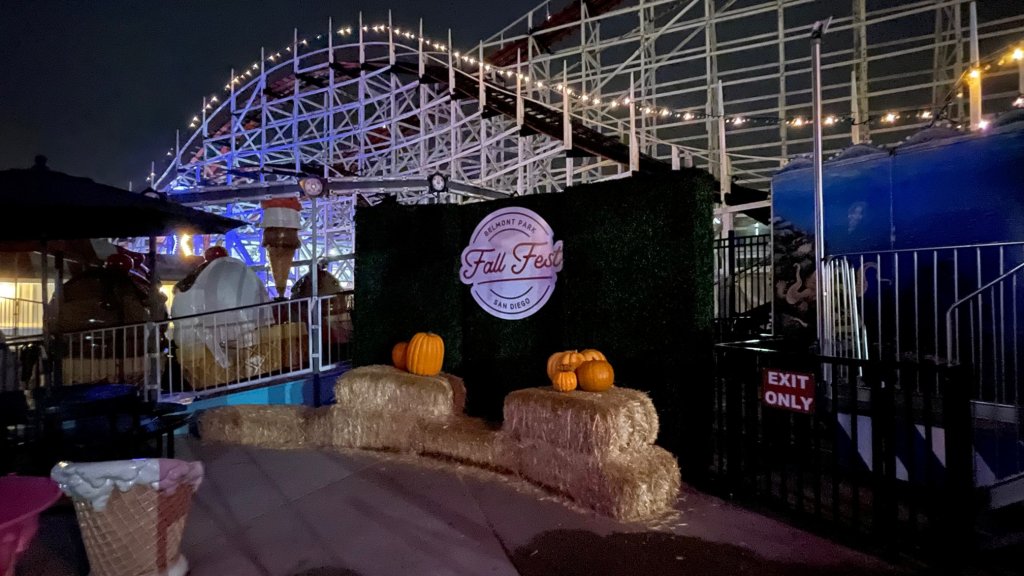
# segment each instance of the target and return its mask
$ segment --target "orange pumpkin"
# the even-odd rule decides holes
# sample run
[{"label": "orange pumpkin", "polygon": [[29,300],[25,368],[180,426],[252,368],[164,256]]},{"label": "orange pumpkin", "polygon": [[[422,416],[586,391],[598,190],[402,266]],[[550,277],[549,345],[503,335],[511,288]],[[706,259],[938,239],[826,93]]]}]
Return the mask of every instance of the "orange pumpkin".
[{"label": "orange pumpkin", "polygon": [[594,360],[607,361],[607,359],[604,354],[599,351],[595,349],[585,349],[579,353],[584,357],[585,361],[590,361]]},{"label": "orange pumpkin", "polygon": [[546,367],[546,372],[549,379],[553,379],[558,371],[558,367],[560,363],[560,358],[565,353],[560,351],[555,353],[550,356],[547,362]]},{"label": "orange pumpkin", "polygon": [[607,390],[613,386],[614,382],[614,372],[611,364],[606,361],[596,360],[592,360],[583,363],[577,368],[576,373],[579,387],[584,391],[595,392],[601,392]]},{"label": "orange pumpkin", "polygon": [[561,392],[569,392],[573,390],[577,387],[577,377],[575,373],[571,371],[558,371],[552,379],[553,388]]},{"label": "orange pumpkin", "polygon": [[415,334],[407,346],[406,357],[407,370],[415,375],[433,376],[439,373],[443,364],[444,352],[444,342],[440,336],[429,332]]},{"label": "orange pumpkin", "polygon": [[581,364],[585,361],[584,357],[577,351],[573,350],[564,352],[559,358],[558,363],[558,369],[564,371],[564,370],[573,371]]},{"label": "orange pumpkin", "polygon": [[407,354],[408,342],[400,342],[395,344],[392,350],[391,354],[393,366],[401,370],[407,370]]}]

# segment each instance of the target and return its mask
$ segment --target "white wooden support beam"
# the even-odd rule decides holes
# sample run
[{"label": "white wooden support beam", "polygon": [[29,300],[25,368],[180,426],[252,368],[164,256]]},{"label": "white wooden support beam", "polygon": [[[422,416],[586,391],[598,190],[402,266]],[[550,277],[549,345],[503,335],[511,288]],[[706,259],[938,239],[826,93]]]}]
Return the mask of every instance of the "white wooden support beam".
[{"label": "white wooden support beam", "polygon": [[980,55],[978,39],[977,12],[976,2],[971,1],[970,6],[969,19],[970,35],[970,48],[971,68],[968,74],[970,121],[970,130],[977,130],[981,128],[982,114],[982,83],[980,61]]},{"label": "white wooden support beam", "polygon": [[563,88],[562,93],[563,138],[563,148],[566,150],[571,150],[573,146],[573,134],[571,121],[570,104],[570,99],[568,94],[567,73],[563,65],[562,78],[562,84]]},{"label": "white wooden support beam", "polygon": [[484,110],[486,106],[486,84],[485,71],[484,54],[482,42],[478,50],[479,61],[478,72],[478,106],[480,111]]},{"label": "white wooden support beam", "polygon": [[524,106],[522,90],[521,57],[521,52],[517,49],[516,72],[516,120],[517,126],[521,128],[524,123]]},{"label": "white wooden support beam", "polygon": [[392,14],[390,10],[388,12],[388,35],[389,57],[389,65],[394,65],[396,57],[395,52],[394,36],[394,32],[392,20]]},{"label": "white wooden support beam", "polygon": [[365,63],[365,55],[364,28],[362,12],[360,10],[358,19],[359,29],[359,62],[361,66]]},{"label": "white wooden support beam", "polygon": [[630,72],[629,99],[629,145],[630,149],[629,160],[629,168],[630,172],[639,172],[639,147],[636,126],[636,111],[634,73]]},{"label": "white wooden support beam", "polygon": [[453,58],[452,39],[451,29],[449,27],[447,35],[448,73],[449,80],[448,82],[450,95],[455,93],[455,74]]},{"label": "white wooden support beam", "polygon": [[333,29],[333,18],[329,16],[328,25],[328,33],[327,37],[328,41],[328,62],[333,64],[334,60],[334,43],[333,41],[335,33]]},{"label": "white wooden support beam", "polygon": [[861,112],[859,108],[859,101],[857,75],[856,69],[852,69],[850,75],[851,80],[850,82],[851,114],[852,118],[851,127],[851,142],[856,145],[861,143],[861,132],[860,128],[861,118]]},{"label": "white wooden support beam", "polygon": [[424,49],[423,28],[423,21],[421,17],[419,21],[418,48],[418,76],[421,80],[425,75],[425,66],[426,62]]}]

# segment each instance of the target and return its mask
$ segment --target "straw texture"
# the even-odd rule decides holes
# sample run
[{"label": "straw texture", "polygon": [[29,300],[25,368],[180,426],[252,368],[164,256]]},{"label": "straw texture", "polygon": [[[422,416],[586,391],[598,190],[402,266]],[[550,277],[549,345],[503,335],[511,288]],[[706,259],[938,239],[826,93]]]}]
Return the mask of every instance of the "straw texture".
[{"label": "straw texture", "polygon": [[338,406],[350,410],[397,413],[426,419],[443,420],[454,414],[454,403],[452,386],[447,379],[439,376],[431,377],[414,375],[391,366],[373,365],[350,370],[337,379],[335,386],[335,394]]},{"label": "straw texture", "polygon": [[313,413],[310,423],[310,437],[314,444],[329,448],[353,448],[408,452],[413,451],[417,444],[416,433],[420,419],[399,414],[376,410],[353,410],[340,406],[331,406],[318,409]]},{"label": "straw texture", "polygon": [[191,505],[193,491],[191,486],[183,485],[172,493],[161,493],[144,486],[136,486],[126,492],[114,491],[103,511],[96,510],[86,501],[74,500],[75,509],[93,576],[136,576],[162,574],[183,563],[179,552],[182,535]]},{"label": "straw texture", "polygon": [[491,469],[505,471],[514,471],[516,466],[515,445],[504,438],[499,430],[478,419],[465,417],[458,417],[445,422],[423,422],[417,431],[417,452],[423,455],[467,463]]},{"label": "straw texture", "polygon": [[310,415],[311,409],[303,406],[283,405],[242,405],[220,407],[207,410],[200,415],[199,422],[201,436],[204,442],[218,442],[233,443],[266,448],[288,449],[308,447],[312,445],[307,437],[307,419]]},{"label": "straw texture", "polygon": [[640,391],[616,388],[602,393],[573,392],[567,395],[550,389],[530,389],[513,392],[506,398],[504,427],[500,430],[476,419],[451,414],[457,410],[454,390],[465,389],[457,377],[429,378],[411,375],[385,365],[350,371],[337,382],[338,405],[316,409],[293,406],[235,406],[209,410],[199,419],[204,439],[272,448],[321,447],[331,449],[366,449],[417,454],[512,473],[573,500],[576,504],[620,520],[634,521],[652,518],[673,509],[680,487],[680,474],[675,457],[653,444],[658,432],[658,420],[650,399]]},{"label": "straw texture", "polygon": [[676,502],[681,484],[678,466],[675,458],[665,450],[654,446],[638,449],[634,453],[612,457],[597,457],[560,449],[542,442],[527,441],[519,443],[517,470],[522,477],[566,496],[583,506],[619,520],[638,521],[661,514],[672,507]]},{"label": "straw texture", "polygon": [[517,441],[542,441],[555,447],[588,455],[612,455],[653,445],[657,437],[659,424],[657,414],[649,397],[641,391],[616,387],[601,393],[578,391],[563,393],[547,387],[514,391],[506,397],[504,405],[504,431]]},{"label": "straw texture", "polygon": [[452,390],[453,400],[453,414],[460,415],[464,413],[467,396],[466,388],[463,379],[454,375],[441,372],[440,376],[447,380]]}]

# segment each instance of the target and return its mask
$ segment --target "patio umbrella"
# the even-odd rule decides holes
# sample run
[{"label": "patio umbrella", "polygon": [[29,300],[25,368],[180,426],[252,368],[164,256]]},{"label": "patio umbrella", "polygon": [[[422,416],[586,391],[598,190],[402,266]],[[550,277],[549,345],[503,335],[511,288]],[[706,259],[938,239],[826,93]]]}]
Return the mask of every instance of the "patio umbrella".
[{"label": "patio umbrella", "polygon": [[4,206],[7,216],[0,226],[0,242],[63,240],[121,237],[147,237],[180,234],[220,234],[241,226],[243,222],[187,207],[165,200],[133,193],[86,179],[48,170],[40,159],[34,168],[0,171],[0,206]]}]

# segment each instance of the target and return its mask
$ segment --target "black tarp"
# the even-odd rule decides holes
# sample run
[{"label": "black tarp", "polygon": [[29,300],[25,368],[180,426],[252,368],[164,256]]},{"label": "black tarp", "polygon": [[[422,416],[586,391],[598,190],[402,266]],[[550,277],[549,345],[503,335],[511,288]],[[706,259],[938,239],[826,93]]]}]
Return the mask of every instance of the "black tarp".
[{"label": "black tarp", "polygon": [[168,201],[97,183],[91,180],[48,170],[40,162],[35,168],[0,171],[0,202],[4,215],[0,229],[0,242],[28,241],[142,237],[182,234],[220,234],[245,224],[242,222],[191,208]]}]

